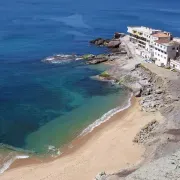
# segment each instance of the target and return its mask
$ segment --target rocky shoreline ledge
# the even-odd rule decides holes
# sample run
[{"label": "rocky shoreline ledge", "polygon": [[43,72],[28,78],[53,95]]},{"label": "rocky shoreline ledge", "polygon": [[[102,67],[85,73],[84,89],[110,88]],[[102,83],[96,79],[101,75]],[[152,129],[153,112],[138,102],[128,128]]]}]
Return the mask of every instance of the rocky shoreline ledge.
[{"label": "rocky shoreline ledge", "polygon": [[[97,76],[99,80],[103,80],[112,81],[116,83],[121,84],[131,89],[136,97],[139,98],[139,102],[142,111],[151,112],[151,113],[159,111],[165,119],[160,123],[154,120],[141,129],[134,139],[134,143],[142,144],[146,147],[146,151],[144,155],[144,161],[137,165],[113,174],[107,175],[104,171],[95,177],[96,180],[128,180],[139,179],[148,180],[152,179],[163,180],[177,180],[180,176],[180,168],[179,164],[180,154],[180,119],[179,121],[180,113],[180,77],[178,72],[173,72],[169,70],[157,67],[156,65],[137,61],[137,57],[129,58],[126,49],[126,53],[115,53],[110,56],[107,56],[105,62],[111,62],[111,68],[107,71]],[[118,50],[122,48],[121,44],[120,42]],[[101,43],[102,39],[100,39]]]}]

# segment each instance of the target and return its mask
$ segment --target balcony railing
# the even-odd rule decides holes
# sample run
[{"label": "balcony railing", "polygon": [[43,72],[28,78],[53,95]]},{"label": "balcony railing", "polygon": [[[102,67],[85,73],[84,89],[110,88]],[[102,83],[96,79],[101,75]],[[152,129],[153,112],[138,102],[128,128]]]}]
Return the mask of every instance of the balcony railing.
[{"label": "balcony railing", "polygon": [[130,36],[135,38],[139,40],[147,42],[147,39],[143,37],[138,36],[133,34],[130,34]]}]

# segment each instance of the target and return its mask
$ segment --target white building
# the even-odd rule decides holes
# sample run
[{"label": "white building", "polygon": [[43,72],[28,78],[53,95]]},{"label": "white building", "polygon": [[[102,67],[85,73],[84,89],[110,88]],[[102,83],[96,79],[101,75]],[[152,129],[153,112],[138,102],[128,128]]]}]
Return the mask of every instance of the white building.
[{"label": "white building", "polygon": [[179,56],[180,46],[180,42],[175,41],[174,42],[171,33],[164,31],[154,29],[146,27],[141,26],[139,27],[128,27],[128,32],[130,35],[130,41],[131,41],[137,45],[138,49],[136,49],[136,53],[141,56],[148,59],[153,59],[158,66],[169,66],[170,64],[170,59],[174,59]]},{"label": "white building", "polygon": [[170,63],[170,67],[180,71],[180,57],[179,59],[173,60],[171,58]]},{"label": "white building", "polygon": [[172,41],[164,39],[165,40],[161,39],[163,40],[158,40],[154,42],[154,59],[156,60],[156,64],[158,65],[165,66],[169,66],[170,64],[170,59],[174,59],[179,56],[179,52],[180,44],[175,41]]},{"label": "white building", "polygon": [[127,31],[130,35],[130,41],[132,41],[132,42],[137,44],[140,47],[144,48],[146,47],[146,43],[150,43],[151,37],[151,35],[162,31],[154,29],[142,26],[138,27],[139,26],[135,27],[137,26],[133,27],[128,27],[128,31]]}]

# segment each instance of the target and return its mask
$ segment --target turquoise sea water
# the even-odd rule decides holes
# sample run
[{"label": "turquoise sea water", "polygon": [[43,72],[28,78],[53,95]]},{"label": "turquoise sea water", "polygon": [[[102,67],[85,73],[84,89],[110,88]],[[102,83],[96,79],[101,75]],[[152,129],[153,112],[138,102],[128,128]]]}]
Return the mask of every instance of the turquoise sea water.
[{"label": "turquoise sea water", "polygon": [[[88,44],[88,41],[98,36],[109,38],[115,31],[126,32],[128,25],[143,25],[165,30],[170,31],[176,36],[180,36],[180,25],[179,20],[180,12],[179,8],[180,2],[173,3],[167,0],[154,0],[150,1],[140,0],[137,1],[133,0],[96,1],[70,0],[31,0],[30,1],[20,0],[14,1],[10,0],[0,1],[0,110],[0,160],[6,161],[13,157],[16,151],[24,153],[24,150],[41,154],[52,153],[53,149],[52,146],[59,147],[67,143],[77,136],[87,127],[101,117],[110,110],[127,103],[128,98],[128,94],[127,90],[120,87],[112,87],[109,83],[94,81],[89,77],[98,74],[108,68],[104,66],[91,66],[85,65],[82,61],[78,61],[65,64],[45,64],[41,62],[41,59],[54,54],[71,54],[104,53],[108,50],[101,48],[97,48]],[[8,154],[5,159],[3,153]]]}]

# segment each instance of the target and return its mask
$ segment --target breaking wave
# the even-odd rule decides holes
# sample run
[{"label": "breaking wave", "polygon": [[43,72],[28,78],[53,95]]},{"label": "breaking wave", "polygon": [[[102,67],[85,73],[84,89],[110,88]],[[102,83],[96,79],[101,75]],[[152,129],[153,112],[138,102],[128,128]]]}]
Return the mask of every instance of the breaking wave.
[{"label": "breaking wave", "polygon": [[123,105],[125,106],[119,107],[112,109],[106,113],[101,117],[98,119],[93,123],[88,126],[88,127],[83,130],[79,136],[83,136],[91,132],[97,127],[103,123],[107,121],[113,116],[119,112],[124,111],[122,110],[128,109],[131,105],[131,99],[133,94],[131,92],[130,98],[128,100],[127,104]]},{"label": "breaking wave", "polygon": [[41,61],[44,62],[54,64],[64,64],[69,63],[74,60],[81,60],[82,58],[81,56],[73,55],[58,54],[57,55],[51,56],[44,59]]},{"label": "breaking wave", "polygon": [[4,173],[12,164],[13,162],[19,159],[26,159],[30,157],[27,155],[19,155],[14,157],[13,157],[7,161],[1,166],[0,170],[0,174]]}]

